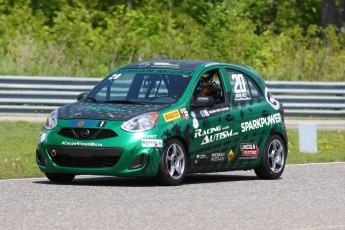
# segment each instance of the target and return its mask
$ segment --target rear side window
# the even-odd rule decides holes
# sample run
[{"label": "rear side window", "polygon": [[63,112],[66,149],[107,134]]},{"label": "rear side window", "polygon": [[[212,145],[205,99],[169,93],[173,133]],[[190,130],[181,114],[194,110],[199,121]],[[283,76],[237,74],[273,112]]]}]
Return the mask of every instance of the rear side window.
[{"label": "rear side window", "polygon": [[234,70],[228,69],[226,69],[227,74],[230,82],[231,83],[232,91],[234,95],[233,98],[233,102],[237,102],[248,101],[256,99],[260,99],[263,96],[261,91],[254,81],[251,78],[244,74],[240,72]]}]

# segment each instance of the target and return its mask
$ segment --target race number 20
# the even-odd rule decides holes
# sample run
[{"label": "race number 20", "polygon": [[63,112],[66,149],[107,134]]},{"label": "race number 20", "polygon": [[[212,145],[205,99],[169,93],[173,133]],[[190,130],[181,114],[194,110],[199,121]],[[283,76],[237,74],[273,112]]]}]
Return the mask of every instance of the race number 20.
[{"label": "race number 20", "polygon": [[235,80],[234,91],[234,100],[237,101],[242,101],[249,100],[252,98],[248,97],[247,92],[245,80],[242,74],[231,74],[232,80]]}]

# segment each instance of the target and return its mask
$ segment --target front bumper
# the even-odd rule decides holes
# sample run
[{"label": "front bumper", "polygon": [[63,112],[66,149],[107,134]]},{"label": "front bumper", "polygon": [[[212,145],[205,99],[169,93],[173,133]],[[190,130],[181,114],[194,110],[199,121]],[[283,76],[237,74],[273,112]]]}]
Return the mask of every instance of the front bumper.
[{"label": "front bumper", "polygon": [[139,133],[135,134],[117,130],[121,135],[115,137],[98,140],[77,140],[63,136],[58,134],[58,128],[55,130],[43,130],[45,138],[42,138],[36,149],[36,159],[39,169],[44,173],[65,173],[79,175],[103,175],[126,176],[144,176],[151,177],[157,174],[160,161],[160,157],[163,150],[163,147],[143,147],[142,143],[143,135]]}]

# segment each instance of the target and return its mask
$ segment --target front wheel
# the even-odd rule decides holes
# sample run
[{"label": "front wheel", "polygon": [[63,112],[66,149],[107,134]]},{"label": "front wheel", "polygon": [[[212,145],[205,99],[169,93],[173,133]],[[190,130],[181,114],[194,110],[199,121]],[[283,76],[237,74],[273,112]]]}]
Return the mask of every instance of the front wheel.
[{"label": "front wheel", "polygon": [[176,185],[180,184],[183,180],[185,175],[186,167],[186,152],[182,143],[179,140],[173,139],[168,142],[165,148],[161,157],[159,168],[156,178],[157,182],[164,185]]},{"label": "front wheel", "polygon": [[50,173],[46,173],[46,177],[51,181],[57,183],[67,183],[73,180],[75,176],[76,175],[70,174],[66,174]]},{"label": "front wheel", "polygon": [[267,142],[263,153],[260,165],[255,169],[255,172],[258,177],[262,179],[277,179],[281,176],[283,172],[285,167],[285,163],[287,154],[285,146],[283,141],[281,137],[277,135],[272,135]]}]

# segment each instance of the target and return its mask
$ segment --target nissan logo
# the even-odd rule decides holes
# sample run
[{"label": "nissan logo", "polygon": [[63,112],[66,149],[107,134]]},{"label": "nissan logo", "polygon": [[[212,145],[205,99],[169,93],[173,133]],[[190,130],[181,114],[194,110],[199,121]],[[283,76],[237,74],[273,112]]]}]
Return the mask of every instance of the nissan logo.
[{"label": "nissan logo", "polygon": [[89,137],[90,133],[90,130],[88,129],[83,129],[80,133],[81,137],[85,138]]}]

